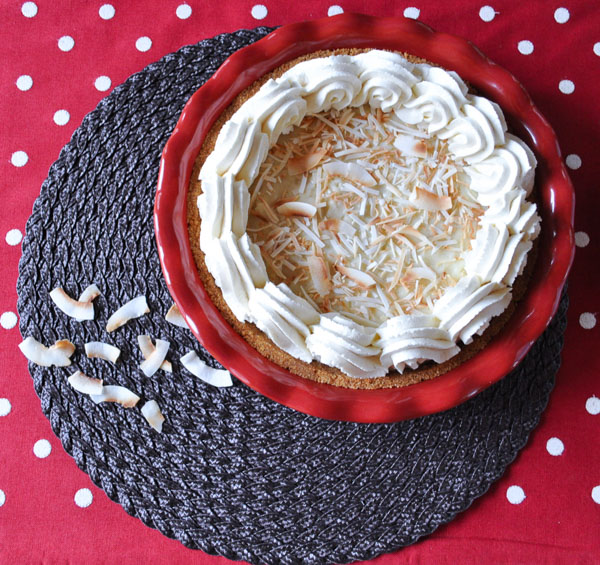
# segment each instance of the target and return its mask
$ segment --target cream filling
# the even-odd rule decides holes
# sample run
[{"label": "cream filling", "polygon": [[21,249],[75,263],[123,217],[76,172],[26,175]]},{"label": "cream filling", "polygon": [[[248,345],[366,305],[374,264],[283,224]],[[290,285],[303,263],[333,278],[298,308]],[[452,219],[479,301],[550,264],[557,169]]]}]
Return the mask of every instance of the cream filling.
[{"label": "cream filling", "polygon": [[[511,300],[510,285],[524,267],[531,242],[540,230],[535,206],[524,199],[532,189],[535,159],[523,141],[507,134],[502,110],[489,100],[470,95],[458,75],[436,67],[411,64],[399,55],[376,50],[355,56],[334,56],[300,63],[276,80],[270,80],[225,123],[200,173],[203,193],[197,200],[202,221],[200,244],[210,271],[237,319],[253,322],[282,349],[304,361],[319,360],[357,378],[382,376],[393,365],[399,372],[428,360],[440,363],[458,353],[457,340],[467,343],[487,328],[492,317],[502,312]],[[294,137],[293,128],[308,123],[324,136]]]},{"label": "cream filling", "polygon": [[270,151],[250,189],[250,207],[247,231],[254,242],[260,247],[270,280],[285,283],[297,294],[307,299],[321,312],[336,311],[366,325],[377,327],[392,316],[416,312],[430,312],[434,301],[466,274],[464,256],[469,249],[484,209],[468,186],[461,161],[450,158],[446,143],[427,133],[424,128],[408,127],[391,114],[371,113],[368,105],[306,117],[290,134],[284,135]]}]

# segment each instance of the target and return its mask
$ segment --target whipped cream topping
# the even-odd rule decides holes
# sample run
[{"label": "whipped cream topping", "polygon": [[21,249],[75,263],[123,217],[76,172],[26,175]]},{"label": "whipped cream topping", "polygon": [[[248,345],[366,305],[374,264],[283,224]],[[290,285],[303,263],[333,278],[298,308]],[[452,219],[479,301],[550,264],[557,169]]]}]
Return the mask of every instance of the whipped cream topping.
[{"label": "whipped cream topping", "polygon": [[385,322],[378,330],[379,339],[377,345],[381,347],[381,361],[384,366],[395,366],[399,372],[403,371],[406,365],[415,370],[426,358],[441,363],[449,359],[458,353],[459,349],[447,329],[438,327],[440,321],[433,316],[418,313],[394,317]]},{"label": "whipped cream topping", "polygon": [[490,282],[482,285],[479,276],[469,276],[460,280],[457,285],[449,289],[445,293],[436,303],[433,309],[433,315],[439,322],[439,327],[448,331],[452,341],[459,339],[465,344],[471,343],[474,335],[483,333],[488,326],[492,317],[498,315],[504,311],[512,299],[510,289],[500,284]]},{"label": "whipped cream topping", "polygon": [[535,239],[539,233],[540,227],[540,221],[535,204],[526,200],[527,193],[521,189],[516,189],[509,192],[504,193],[493,201],[485,212],[481,219],[482,224],[486,224],[505,225],[512,234],[522,233],[527,235],[530,240]]},{"label": "whipped cream topping", "polygon": [[248,302],[248,308],[250,317],[256,324],[277,346],[299,359],[308,362],[312,360],[307,341],[310,335],[309,324],[316,324],[319,320],[319,313],[305,300],[297,296],[283,282],[276,286],[271,282],[267,282],[264,287],[255,289]]},{"label": "whipped cream topping", "polygon": [[308,348],[313,357],[325,364],[337,367],[347,374],[357,378],[371,378],[384,376],[387,372],[387,367],[383,366],[380,360],[381,348],[371,345],[377,331],[373,328],[368,328],[357,323],[342,315],[335,313],[327,313],[320,316],[319,323],[311,327],[311,333],[306,340]]},{"label": "whipped cream topping", "polygon": [[251,242],[247,234],[238,239],[231,231],[220,238],[215,238],[209,252],[205,254],[206,266],[213,276],[217,285],[221,289],[224,299],[234,314],[240,321],[255,320],[250,316],[249,307],[249,299],[258,288],[264,287],[268,280],[265,266],[258,247],[255,243]]},{"label": "whipped cream topping", "polygon": [[520,140],[510,134],[506,134],[504,147],[495,148],[486,159],[465,168],[465,172],[470,176],[470,188],[477,192],[479,201],[486,206],[490,206],[502,195],[513,192],[518,187],[523,188],[527,197],[533,188],[536,160],[530,149]]},{"label": "whipped cream topping", "polygon": [[[534,184],[535,156],[521,140],[508,133],[502,111],[496,103],[468,93],[468,88],[456,73],[426,64],[412,64],[399,54],[375,50],[353,56],[340,55],[306,61],[291,68],[278,79],[271,79],[229,119],[220,132],[214,148],[201,169],[202,195],[197,199],[201,223],[200,246],[205,255],[206,264],[236,318],[255,323],[277,346],[302,361],[318,360],[358,379],[384,376],[392,366],[400,372],[429,360],[440,364],[459,352],[458,341],[467,344],[486,330],[492,318],[505,310],[511,299],[511,285],[526,265],[526,256],[538,234],[540,221],[534,204],[526,200]],[[369,198],[381,200],[381,194],[394,195],[394,209],[380,208],[383,222],[393,213],[398,222],[428,223],[432,219],[444,221],[449,228],[435,236],[446,241],[454,230],[463,257],[441,253],[429,264],[416,257],[403,279],[420,288],[413,305],[400,302],[387,316],[366,319],[349,311],[327,311],[334,303],[318,304],[303,287],[295,293],[288,284],[271,282],[268,272],[282,273],[273,267],[272,257],[291,247],[305,262],[319,296],[326,296],[335,286],[329,278],[326,243],[318,235],[317,217],[326,210],[325,230],[336,224],[330,247],[343,251],[342,238],[352,241],[355,250],[373,242],[376,247],[365,250],[376,258],[371,262],[347,258],[335,264],[335,277],[364,293],[362,302],[376,299],[391,306],[377,265],[392,257],[400,270],[409,259],[388,245],[389,233],[382,239],[374,216],[366,242],[357,226],[369,205]],[[301,143],[266,162],[280,138],[294,131],[308,117],[319,121],[335,132],[341,127],[326,114],[355,108],[359,114],[370,108],[369,123],[385,143],[419,171],[433,177],[424,184],[413,172],[389,177],[372,165],[356,145],[332,154],[330,149]],[[286,167],[299,181],[297,197],[270,205],[261,194],[261,186],[277,183]],[[268,252],[250,239],[249,232],[255,239],[263,227],[249,227],[249,209],[266,224],[288,218]],[[340,186],[360,204],[350,219],[335,202],[321,200],[320,186]],[[412,226],[396,224],[392,234],[417,250],[424,236]],[[449,156],[439,174],[425,159],[440,158],[444,151]],[[448,221],[454,211],[469,210],[471,226],[465,227],[464,214]],[[316,181],[317,193],[310,203],[302,195]],[[380,126],[387,120],[395,129],[391,135]],[[449,269],[453,280],[440,283]],[[350,305],[361,296],[349,297]],[[290,232],[302,233],[302,240]],[[416,221],[415,210],[423,216]],[[439,251],[437,244],[430,255]]]},{"label": "whipped cream topping", "polygon": [[525,233],[510,234],[507,226],[485,223],[478,232],[472,246],[472,250],[466,254],[465,263],[466,272],[470,275],[478,275],[480,282],[491,282],[502,283],[511,286],[518,275],[522,274],[525,265],[527,252],[531,249],[533,243],[529,240],[523,240]]}]

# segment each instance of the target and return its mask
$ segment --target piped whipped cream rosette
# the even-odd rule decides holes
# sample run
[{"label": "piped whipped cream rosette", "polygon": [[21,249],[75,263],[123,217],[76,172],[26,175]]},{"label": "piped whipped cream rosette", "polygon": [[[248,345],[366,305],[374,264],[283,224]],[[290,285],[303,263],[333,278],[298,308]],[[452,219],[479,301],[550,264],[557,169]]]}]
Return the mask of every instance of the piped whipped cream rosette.
[{"label": "piped whipped cream rosette", "polygon": [[384,323],[378,330],[379,338],[377,343],[381,348],[381,363],[386,366],[394,366],[398,371],[402,372],[406,366],[415,369],[425,360],[432,360],[437,363],[441,363],[451,358],[460,351],[447,329],[440,327],[440,320],[434,316],[421,314],[410,314],[392,318]]},{"label": "piped whipped cream rosette", "polygon": [[355,378],[377,378],[394,369],[401,373],[427,362],[445,363],[488,328],[491,320],[505,310],[512,299],[512,285],[523,271],[541,223],[534,204],[527,199],[532,190],[536,163],[533,153],[520,139],[508,133],[502,110],[492,101],[472,94],[458,74],[425,63],[413,64],[399,54],[374,50],[356,55],[337,55],[300,62],[275,79],[270,79],[223,124],[199,174],[203,193],[197,199],[201,219],[200,244],[207,267],[237,321],[254,323],[279,349],[306,363],[317,360]]},{"label": "piped whipped cream rosette", "polygon": [[376,333],[376,329],[365,327],[341,315],[331,313],[321,315],[318,323],[311,328],[311,333],[306,340],[308,348],[313,357],[325,364],[339,368],[346,374],[358,378],[371,378],[384,376],[388,370],[381,364],[381,348],[372,344]]},{"label": "piped whipped cream rosette", "polygon": [[275,285],[269,281],[263,288],[258,288],[253,292],[248,304],[249,316],[256,324],[277,346],[300,360],[308,362],[313,361],[309,350],[307,340],[311,334],[308,324],[316,324],[319,319],[319,313],[305,300],[297,296],[284,284]]}]

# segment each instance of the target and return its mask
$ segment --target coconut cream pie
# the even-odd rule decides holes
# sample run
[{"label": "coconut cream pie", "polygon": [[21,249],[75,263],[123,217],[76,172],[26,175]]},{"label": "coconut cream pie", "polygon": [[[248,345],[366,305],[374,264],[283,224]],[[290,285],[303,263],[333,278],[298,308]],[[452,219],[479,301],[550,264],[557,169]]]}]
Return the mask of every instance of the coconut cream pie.
[{"label": "coconut cream pie", "polygon": [[191,186],[188,216],[196,262],[208,293],[231,325],[264,356],[305,377],[342,386],[369,388],[405,385],[438,375],[459,364],[483,347],[503,324],[522,291],[527,256],[541,227],[535,204],[528,199],[534,183],[535,157],[525,143],[508,132],[503,113],[496,103],[472,93],[458,75],[409,56],[378,50],[346,50],[306,57],[283,66],[240,95],[212,129],[197,160]]}]

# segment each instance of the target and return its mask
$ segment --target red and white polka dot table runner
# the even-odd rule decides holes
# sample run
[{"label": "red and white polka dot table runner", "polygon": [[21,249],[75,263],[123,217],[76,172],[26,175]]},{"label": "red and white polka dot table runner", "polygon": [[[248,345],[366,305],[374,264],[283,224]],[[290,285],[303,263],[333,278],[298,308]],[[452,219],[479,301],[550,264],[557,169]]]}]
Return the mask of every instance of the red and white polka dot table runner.
[{"label": "red and white polka dot table runner", "polygon": [[569,284],[571,303],[562,365],[550,403],[530,441],[500,481],[470,509],[426,539],[395,554],[379,557],[378,563],[600,563],[600,346],[600,295],[597,290],[600,279],[600,158],[600,5],[591,0],[532,0],[518,3],[506,0],[439,2],[435,0],[386,1],[372,0],[281,2],[174,0],[87,2],[3,0],[0,4],[0,189],[2,197],[0,235],[0,563],[106,563],[118,558],[120,563],[226,563],[225,559],[195,552],[143,525],[106,497],[63,450],[43,415],[20,351],[15,285],[26,222],[48,169],[85,115],[131,74],[179,47],[225,32],[262,25],[272,26],[352,11],[419,19],[436,29],[469,38],[493,60],[511,71],[523,84],[556,131],[576,192],[576,256]]}]

